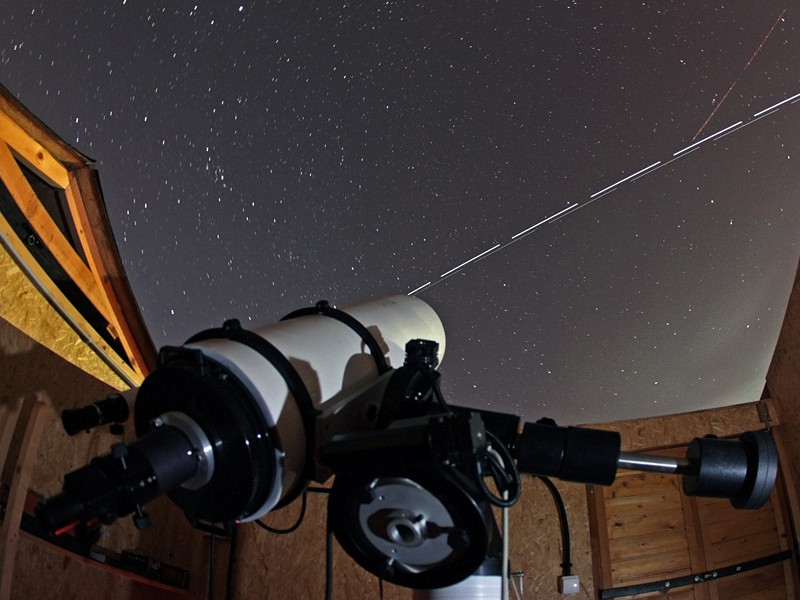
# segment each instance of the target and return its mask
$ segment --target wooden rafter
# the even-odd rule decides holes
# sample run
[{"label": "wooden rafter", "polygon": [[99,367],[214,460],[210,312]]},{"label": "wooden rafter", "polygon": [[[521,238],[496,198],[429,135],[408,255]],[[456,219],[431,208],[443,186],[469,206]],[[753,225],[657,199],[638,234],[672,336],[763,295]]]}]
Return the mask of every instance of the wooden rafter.
[{"label": "wooden rafter", "polygon": [[[17,235],[4,232],[5,238],[21,248],[15,250],[17,259],[26,261],[25,271],[36,274],[40,290],[45,285],[51,301],[60,304],[56,308],[68,315],[72,326],[89,327],[93,345],[98,351],[118,358],[124,371],[140,381],[155,365],[155,350],[126,275],[113,234],[92,160],[68,144],[32,114],[0,85],[0,179],[44,246],[105,320],[109,331],[120,343],[125,356],[120,357],[101,337],[79,312],[63,295],[52,280],[35,261]],[[24,173],[25,166],[52,187],[63,191],[77,247],[64,234],[44,206]]]},{"label": "wooden rafter", "polygon": [[86,168],[69,172],[69,184],[65,190],[66,197],[76,230],[90,269],[108,301],[111,323],[135,371],[144,377],[147,361],[140,347],[134,342],[135,338],[127,321],[124,317],[127,307],[123,307],[114,285],[114,280],[120,277],[119,273],[110,273],[110,264],[103,260],[110,250],[102,245],[95,234],[104,224],[96,222],[102,217],[90,209],[81,193],[81,180],[85,180],[87,175]]},{"label": "wooden rafter", "polygon": [[65,271],[108,322],[114,322],[107,300],[92,272],[82,260],[47,212],[22,172],[11,151],[5,143],[0,142],[0,177],[22,212],[43,243],[56,259]]},{"label": "wooden rafter", "polygon": [[29,135],[6,114],[0,111],[0,138],[4,140],[14,152],[18,156],[30,167],[39,174],[54,187],[65,188],[69,182],[67,169],[45,148]]},{"label": "wooden rafter", "polygon": [[36,450],[44,430],[47,419],[46,406],[43,398],[37,398],[34,403],[25,429],[21,447],[19,451],[10,488],[6,514],[0,532],[0,600],[7,600],[11,598],[13,570],[17,552],[17,544],[20,537],[20,522],[24,507],[24,503],[37,455]]}]

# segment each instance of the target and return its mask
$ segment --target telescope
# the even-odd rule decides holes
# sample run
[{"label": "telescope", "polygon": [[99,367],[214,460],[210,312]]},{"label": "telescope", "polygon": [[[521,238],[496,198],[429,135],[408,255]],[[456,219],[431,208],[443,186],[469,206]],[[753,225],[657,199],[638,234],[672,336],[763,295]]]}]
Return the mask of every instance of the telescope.
[{"label": "telescope", "polygon": [[[692,441],[684,458],[622,452],[619,433],[580,427],[562,427],[549,420],[523,424],[517,415],[472,409],[448,403],[441,392],[438,365],[445,352],[445,333],[440,319],[430,306],[414,296],[392,296],[340,310],[323,301],[290,314],[274,325],[248,331],[236,319],[192,336],[184,345],[161,348],[157,368],[128,397],[137,439],[130,444],[114,444],[110,453],[64,476],[63,492],[37,507],[37,518],[51,534],[96,520],[106,524],[130,514],[140,529],[150,525],[144,505],[167,494],[194,527],[235,526],[250,522],[292,502],[313,482],[332,481],[327,508],[333,533],[343,549],[368,571],[391,583],[430,592],[430,597],[445,598],[448,589],[489,582],[499,591],[501,540],[492,507],[509,508],[521,495],[520,472],[584,484],[611,485],[619,469],[673,473],[682,477],[686,494],[728,498],[735,508],[758,508],[768,500],[777,474],[777,451],[771,435],[752,431],[735,440],[706,437]],[[73,432],[126,418],[118,397],[104,406],[107,416],[92,404],[78,422],[64,420]]]}]

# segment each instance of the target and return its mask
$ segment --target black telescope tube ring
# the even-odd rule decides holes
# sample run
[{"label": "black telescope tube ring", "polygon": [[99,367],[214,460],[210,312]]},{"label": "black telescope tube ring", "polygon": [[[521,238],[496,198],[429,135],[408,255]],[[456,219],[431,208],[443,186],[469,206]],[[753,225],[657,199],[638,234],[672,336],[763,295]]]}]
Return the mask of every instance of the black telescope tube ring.
[{"label": "black telescope tube ring", "polygon": [[365,326],[352,316],[345,312],[333,307],[325,300],[321,300],[313,307],[309,307],[296,310],[285,316],[280,321],[290,320],[299,317],[313,315],[321,315],[332,318],[346,325],[356,333],[363,341],[370,351],[376,364],[379,374],[383,374],[391,369],[387,364],[383,353],[378,342]]},{"label": "black telescope tube ring", "polygon": [[316,417],[320,414],[314,406],[307,388],[302,379],[292,364],[277,348],[264,338],[253,332],[242,328],[238,319],[232,319],[225,322],[222,328],[203,331],[190,338],[185,344],[189,344],[211,339],[227,339],[245,345],[260,354],[275,368],[284,380],[300,411],[306,438],[306,460],[303,475],[298,482],[278,503],[275,508],[280,508],[289,504],[300,495],[313,472],[313,455],[315,448]]}]

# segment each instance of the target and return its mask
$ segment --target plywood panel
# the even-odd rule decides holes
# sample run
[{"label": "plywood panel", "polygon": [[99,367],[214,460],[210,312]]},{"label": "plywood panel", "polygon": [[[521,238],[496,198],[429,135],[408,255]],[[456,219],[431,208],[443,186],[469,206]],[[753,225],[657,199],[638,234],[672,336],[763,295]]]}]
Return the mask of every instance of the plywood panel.
[{"label": "plywood panel", "polygon": [[779,551],[777,535],[773,529],[772,531],[760,533],[762,534],[744,536],[728,540],[718,544],[712,544],[708,557],[710,565],[717,566],[729,565],[773,554]]},{"label": "plywood panel", "polygon": [[731,599],[754,597],[761,598],[759,594],[771,589],[775,591],[781,590],[785,597],[785,587],[783,586],[784,568],[782,564],[775,564],[756,570],[732,576],[714,583],[720,598]]},{"label": "plywood panel", "polygon": [[672,552],[680,550],[688,554],[688,545],[684,530],[678,530],[665,533],[657,536],[647,535],[615,539],[609,542],[611,560],[626,560],[638,557],[655,555],[667,552]]},{"label": "plywood panel", "polygon": [[772,499],[768,500],[764,506],[757,510],[751,510],[743,511],[734,508],[728,500],[722,499],[702,498],[698,497],[693,499],[698,507],[698,512],[705,525],[736,521],[742,522],[742,514],[748,515],[748,521],[766,519],[774,524],[775,517]]},{"label": "plywood panel", "polygon": [[684,529],[684,519],[682,510],[674,510],[665,512],[637,515],[613,520],[608,522],[609,539],[615,539],[645,535],[656,535],[663,532]]},{"label": "plywood panel", "polygon": [[36,600],[46,598],[57,598],[65,600],[81,600],[89,598],[93,600],[184,600],[189,596],[180,591],[171,591],[153,587],[112,573],[101,570],[81,561],[73,560],[54,552],[40,543],[23,537],[20,542],[17,573],[13,581],[12,596],[15,600]]},{"label": "plywood panel", "polygon": [[786,589],[781,585],[778,585],[773,587],[769,587],[752,593],[745,596],[738,596],[736,595],[728,597],[734,600],[783,600],[790,597],[786,595]]},{"label": "plywood panel", "polygon": [[[9,254],[0,245],[0,281],[4,281],[0,289],[0,327],[7,327],[11,325],[24,332],[36,342],[82,368],[86,372],[119,390],[131,387],[117,375],[58,313],[39,292]],[[16,352],[10,349],[0,348],[4,361],[15,361],[19,358]],[[113,351],[106,345],[107,352],[113,355]]]},{"label": "plywood panel", "polygon": [[631,585],[653,581],[690,575],[691,571],[688,554],[684,551],[673,551],[654,556],[650,556],[633,559],[614,561],[612,565],[612,573],[615,586]]},{"label": "plywood panel", "polygon": [[606,504],[606,511],[608,518],[617,518],[639,514],[661,511],[672,510],[677,510],[681,508],[681,500],[680,493],[677,489],[673,489],[662,492],[643,495],[624,495],[607,499]]},{"label": "plywood panel", "polygon": [[675,476],[663,474],[654,474],[636,473],[621,476],[616,479],[613,485],[604,489],[604,494],[607,499],[627,497],[637,497],[665,491],[673,490],[677,491],[679,487],[679,481]]},{"label": "plywood panel", "polygon": [[637,600],[646,600],[650,599],[667,600],[700,600],[704,598],[702,595],[696,595],[698,588],[690,586],[670,590],[666,592],[661,591],[644,594],[640,594],[633,596],[621,596],[620,599],[634,598]]},{"label": "plywood panel", "polygon": [[[251,524],[243,524],[240,528],[235,599],[242,600],[257,597],[269,599],[298,598],[319,598],[324,596],[325,499],[311,494],[306,520],[296,533],[286,536],[275,535],[263,531]],[[558,600],[562,598],[557,589],[557,577],[560,573],[561,556],[559,527],[554,504],[545,487],[533,477],[523,476],[523,495],[519,503],[511,509],[510,559],[512,571],[522,571],[525,575],[525,596],[542,600]],[[573,572],[580,577],[582,588],[576,599],[587,600],[594,597],[591,568],[585,489],[582,485],[555,482],[564,497],[571,533]],[[343,553],[337,544],[335,553],[334,598],[378,597],[378,581]],[[293,523],[297,513],[297,506],[293,505],[264,518],[273,526],[284,527]],[[413,593],[410,589],[384,584],[385,600],[411,600]]]}]

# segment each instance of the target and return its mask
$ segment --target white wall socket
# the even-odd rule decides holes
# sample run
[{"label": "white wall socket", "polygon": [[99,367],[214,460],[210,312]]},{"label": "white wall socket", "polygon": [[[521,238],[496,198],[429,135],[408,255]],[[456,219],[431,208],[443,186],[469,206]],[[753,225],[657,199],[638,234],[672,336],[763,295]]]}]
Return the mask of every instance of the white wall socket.
[{"label": "white wall socket", "polygon": [[580,592],[580,586],[579,577],[576,575],[569,575],[567,576],[560,576],[558,579],[558,592],[565,595],[576,594]]}]

